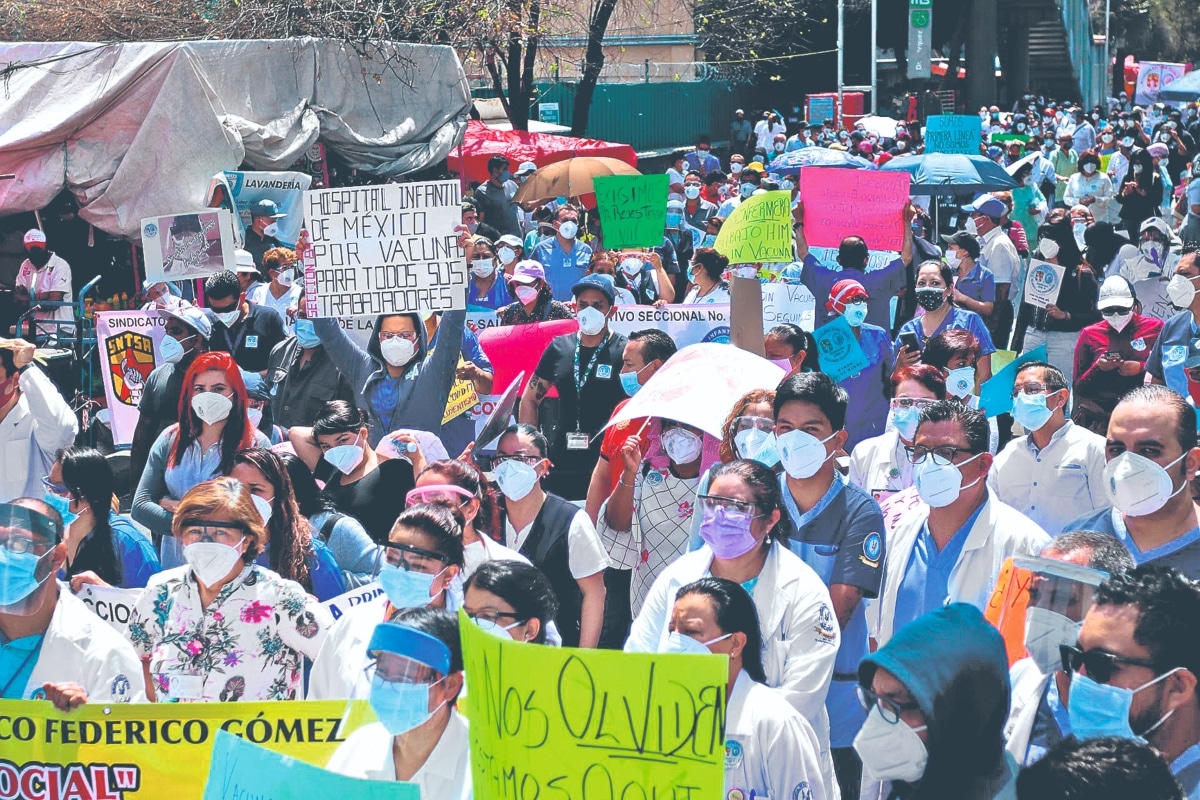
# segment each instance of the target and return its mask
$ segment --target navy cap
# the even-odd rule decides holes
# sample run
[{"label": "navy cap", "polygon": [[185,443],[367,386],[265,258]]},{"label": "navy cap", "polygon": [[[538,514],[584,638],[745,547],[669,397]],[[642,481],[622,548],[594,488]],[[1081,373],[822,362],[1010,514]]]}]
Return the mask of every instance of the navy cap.
[{"label": "navy cap", "polygon": [[265,198],[256,201],[250,205],[249,210],[251,217],[264,217],[276,219],[287,216],[279,210],[279,206],[273,201]]},{"label": "navy cap", "polygon": [[576,298],[582,291],[590,289],[599,291],[605,295],[611,305],[615,304],[615,287],[612,277],[608,275],[591,274],[586,276],[576,283],[572,288],[572,293]]}]

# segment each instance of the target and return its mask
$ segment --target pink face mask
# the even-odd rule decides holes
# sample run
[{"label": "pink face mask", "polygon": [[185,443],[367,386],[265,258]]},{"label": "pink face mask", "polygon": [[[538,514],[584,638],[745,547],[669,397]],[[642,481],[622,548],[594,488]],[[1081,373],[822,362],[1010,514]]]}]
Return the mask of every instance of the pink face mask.
[{"label": "pink face mask", "polygon": [[538,290],[532,287],[526,286],[518,286],[515,290],[516,297],[522,304],[527,305],[532,304],[536,299],[538,295]]}]

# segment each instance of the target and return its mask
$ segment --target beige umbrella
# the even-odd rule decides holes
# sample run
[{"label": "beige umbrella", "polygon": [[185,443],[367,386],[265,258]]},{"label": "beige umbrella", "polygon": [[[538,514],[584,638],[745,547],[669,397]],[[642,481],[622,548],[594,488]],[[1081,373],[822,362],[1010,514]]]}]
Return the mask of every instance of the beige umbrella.
[{"label": "beige umbrella", "polygon": [[605,157],[575,157],[547,165],[536,170],[517,191],[513,200],[528,210],[540,203],[559,197],[574,198],[594,192],[593,178],[599,176],[628,175],[641,175],[637,169],[617,159]]}]

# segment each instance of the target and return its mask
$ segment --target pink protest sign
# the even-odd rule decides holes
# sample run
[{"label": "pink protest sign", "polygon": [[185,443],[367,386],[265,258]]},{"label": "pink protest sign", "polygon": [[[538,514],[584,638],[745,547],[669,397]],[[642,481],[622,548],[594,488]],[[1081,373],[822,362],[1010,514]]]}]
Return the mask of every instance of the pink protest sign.
[{"label": "pink protest sign", "polygon": [[810,167],[801,170],[800,185],[804,207],[805,239],[810,247],[837,247],[846,236],[861,236],[871,250],[902,250],[904,238],[902,211],[908,201],[911,176],[905,172],[887,172]]}]

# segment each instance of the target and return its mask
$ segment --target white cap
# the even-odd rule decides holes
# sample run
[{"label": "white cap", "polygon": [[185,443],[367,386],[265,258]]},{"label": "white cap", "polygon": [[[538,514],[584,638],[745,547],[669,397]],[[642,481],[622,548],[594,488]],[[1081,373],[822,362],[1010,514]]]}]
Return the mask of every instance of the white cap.
[{"label": "white cap", "polygon": [[159,309],[160,315],[172,317],[189,326],[206,340],[210,339],[212,332],[212,325],[210,320],[202,310],[194,306],[189,305],[174,309]]},{"label": "white cap", "polygon": [[1134,297],[1129,284],[1125,278],[1114,275],[1105,279],[1100,287],[1097,308],[1102,311],[1108,308],[1117,307],[1131,307],[1134,303]]},{"label": "white cap", "polygon": [[251,253],[242,249],[235,250],[236,265],[235,272],[250,273],[259,271]]},{"label": "white cap", "polygon": [[533,161],[526,161],[521,163],[516,172],[518,175],[536,171],[538,167]]},{"label": "white cap", "polygon": [[38,244],[45,246],[47,242],[47,238],[43,231],[35,228],[29,230],[25,233],[23,243],[26,247],[32,244]]}]

